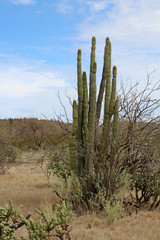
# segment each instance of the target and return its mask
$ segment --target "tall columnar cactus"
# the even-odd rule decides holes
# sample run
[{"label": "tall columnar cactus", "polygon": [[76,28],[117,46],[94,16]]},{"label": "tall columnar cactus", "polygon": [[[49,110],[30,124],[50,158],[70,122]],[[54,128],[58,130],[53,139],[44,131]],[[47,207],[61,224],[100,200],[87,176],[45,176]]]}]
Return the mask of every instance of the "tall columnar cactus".
[{"label": "tall columnar cactus", "polygon": [[79,48],[77,58],[77,75],[78,99],[78,123],[77,136],[77,140],[78,154],[77,152],[78,160],[78,170],[80,174],[82,169],[84,165],[83,150],[83,137],[82,133],[83,121],[82,122],[83,114],[83,82],[82,75],[81,58],[81,51]]},{"label": "tall columnar cactus", "polygon": [[102,80],[101,80],[99,93],[97,103],[96,117],[97,125],[98,125],[100,117],[102,103],[104,91],[105,89],[106,81],[107,75],[106,77],[107,71],[107,69],[109,61],[108,57],[109,55],[109,51],[110,51],[112,50],[108,48],[112,46],[110,45],[109,47],[109,38],[106,38],[106,43],[104,51],[104,60],[103,65]]},{"label": "tall columnar cactus", "polygon": [[82,113],[83,103],[83,84],[82,75],[81,58],[81,51],[79,48],[78,52],[77,61],[77,77],[78,93],[78,128],[77,137],[78,141],[82,141],[82,117],[83,111]]},{"label": "tall columnar cactus", "polygon": [[[76,151],[75,146],[77,147],[77,159],[73,158],[72,157],[71,166],[77,166],[72,163],[77,160],[79,174],[86,174],[90,177],[94,172],[95,160],[102,164],[106,159],[108,145],[110,145],[110,157],[111,155],[110,163],[112,168],[114,162],[113,157],[115,153],[114,143],[117,135],[118,115],[118,100],[116,100],[116,82],[117,70],[116,66],[113,67],[113,71],[111,71],[111,43],[109,39],[110,38],[106,38],[106,42],[104,54],[104,60],[102,77],[97,102],[96,99],[96,68],[97,68],[95,60],[96,38],[93,36],[92,41],[90,62],[89,93],[89,100],[88,98],[87,79],[85,71],[82,75],[81,58],[81,50],[78,50],[77,60],[78,100],[78,121],[76,120],[75,113],[73,113],[73,129],[72,136],[75,136],[77,143],[74,147],[75,152]],[[102,129],[101,141],[99,146],[97,146],[96,137],[96,131],[100,128],[99,123],[100,115],[102,106],[102,102],[104,93],[105,93],[104,102],[104,115]],[[112,84],[111,81],[111,75],[112,77]],[[112,120],[112,115],[113,117],[113,123]],[[74,151],[70,151],[71,153]],[[72,154],[72,156],[76,154]],[[74,109],[74,103],[73,106]]]},{"label": "tall columnar cactus", "polygon": [[93,171],[93,166],[94,148],[94,141],[95,133],[96,109],[96,73],[97,67],[96,62],[93,62],[92,71],[90,81],[90,109],[89,116],[88,131],[89,131],[87,147],[87,171],[89,175],[91,175]]},{"label": "tall columnar cactus", "polygon": [[83,130],[82,128],[83,136],[83,141],[85,149],[86,149],[87,144],[88,140],[88,94],[87,79],[86,72],[83,72],[82,78],[83,80]]},{"label": "tall columnar cactus", "polygon": [[77,139],[78,122],[78,107],[76,102],[74,99],[73,104],[73,120],[72,129],[72,133],[69,139],[69,144],[70,160],[70,166],[72,171],[77,172],[77,142],[76,137]]},{"label": "tall columnar cactus", "polygon": [[91,95],[92,81],[93,67],[93,65],[95,61],[95,57],[96,43],[96,39],[93,35],[92,40],[91,52],[90,59],[90,75],[89,90],[89,121],[90,123],[90,118],[91,104]]}]

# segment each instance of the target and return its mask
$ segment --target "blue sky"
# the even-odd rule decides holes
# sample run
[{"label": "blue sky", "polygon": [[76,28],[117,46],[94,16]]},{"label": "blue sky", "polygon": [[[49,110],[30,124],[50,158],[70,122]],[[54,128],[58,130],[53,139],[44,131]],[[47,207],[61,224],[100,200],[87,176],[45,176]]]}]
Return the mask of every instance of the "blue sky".
[{"label": "blue sky", "polygon": [[[160,67],[160,0],[44,0],[0,0],[0,118],[19,117],[35,117],[42,118],[42,113],[49,119],[54,117],[54,110],[59,114],[63,113],[56,95],[60,91],[61,98],[67,109],[70,118],[71,116],[71,107],[68,102],[67,95],[72,99],[76,98],[76,56],[78,47],[82,49],[82,54],[83,70],[88,72],[90,49],[90,44],[92,36],[96,36],[97,42],[97,54],[96,58],[98,67],[97,80],[100,81],[101,75],[104,45],[106,36],[109,36],[112,43],[112,62],[117,65],[118,71],[118,79],[119,85],[121,80],[125,83],[129,81],[133,83],[140,80],[142,84],[147,80],[146,67],[149,72]],[[155,81],[159,80],[160,73],[158,69],[153,75]],[[160,97],[159,93],[156,97]]]}]

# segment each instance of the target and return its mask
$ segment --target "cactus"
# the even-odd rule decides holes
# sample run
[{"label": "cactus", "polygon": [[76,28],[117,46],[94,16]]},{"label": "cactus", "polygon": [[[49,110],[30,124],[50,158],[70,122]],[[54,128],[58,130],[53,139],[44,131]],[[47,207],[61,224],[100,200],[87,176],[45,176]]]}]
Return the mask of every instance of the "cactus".
[{"label": "cactus", "polygon": [[[77,142],[77,151],[78,171],[80,175],[87,174],[88,177],[94,175],[95,161],[100,163],[101,166],[106,160],[106,156],[108,149],[109,144],[110,146],[110,164],[112,169],[114,163],[113,156],[115,153],[115,143],[117,135],[118,117],[118,100],[116,100],[116,85],[117,69],[115,65],[113,68],[113,73],[111,70],[111,43],[109,39],[110,38],[106,38],[106,42],[104,54],[104,60],[102,77],[97,102],[96,99],[96,68],[97,68],[95,60],[96,38],[93,36],[92,40],[90,64],[89,101],[88,99],[87,78],[84,71],[82,75],[81,58],[81,50],[78,50],[77,63],[78,97],[78,122],[77,119],[74,115],[73,119],[72,138],[73,134]],[[96,139],[97,135],[96,132],[99,127],[99,122],[104,92],[105,92],[104,107],[104,115],[100,145],[97,147]],[[72,156],[72,160],[75,159],[75,156],[71,150]],[[111,81],[111,73],[112,75],[112,84]],[[75,121],[77,121],[78,127],[75,122]],[[75,166],[72,161],[72,166]],[[113,123],[112,120],[112,115],[113,117]]]},{"label": "cactus", "polygon": [[104,112],[103,127],[102,134],[100,150],[101,148],[101,154],[104,154],[104,152],[106,149],[108,135],[108,131],[110,127],[109,124],[110,123],[109,118],[110,99],[111,95],[111,44],[109,40],[109,38],[107,38],[106,41],[106,59],[107,63],[105,75],[106,77],[105,95],[104,110]]},{"label": "cactus", "polygon": [[78,123],[78,108],[77,103],[74,99],[73,104],[73,120],[72,131],[73,135],[77,135]]},{"label": "cactus", "polygon": [[91,104],[91,95],[92,81],[93,66],[93,64],[95,61],[95,55],[96,43],[96,39],[93,35],[92,40],[91,52],[90,61],[90,75],[89,90],[89,121],[90,123],[90,118]]},{"label": "cactus", "polygon": [[102,80],[101,80],[99,93],[97,103],[96,118],[97,124],[98,126],[100,116],[101,108],[103,97],[105,87],[106,81],[107,63],[108,65],[108,50],[109,52],[108,45],[108,39],[107,37],[106,42],[104,53],[104,60],[103,67]]},{"label": "cactus", "polygon": [[69,145],[70,161],[70,166],[71,170],[77,172],[77,143],[76,139],[78,127],[78,107],[76,102],[74,99],[73,104],[73,119],[72,130],[72,134],[69,139]]},{"label": "cactus", "polygon": [[85,149],[86,149],[88,138],[88,95],[87,80],[86,72],[83,72],[82,78],[83,80],[83,140]]},{"label": "cactus", "polygon": [[89,132],[87,148],[87,172],[90,176],[93,171],[93,158],[94,144],[95,130],[96,112],[96,71],[97,65],[96,67],[96,62],[94,62],[92,67],[93,67],[90,80],[90,108],[89,117],[88,128]]},{"label": "cactus", "polygon": [[78,149],[78,154],[77,152],[78,162],[78,170],[80,174],[81,172],[81,171],[83,167],[84,163],[83,162],[83,146],[82,148],[83,141],[82,130],[82,126],[83,122],[82,121],[83,113],[82,108],[83,110],[83,84],[82,75],[81,58],[81,51],[79,48],[77,58],[77,75],[78,99],[78,124],[77,135],[77,139],[78,145],[77,143]]}]

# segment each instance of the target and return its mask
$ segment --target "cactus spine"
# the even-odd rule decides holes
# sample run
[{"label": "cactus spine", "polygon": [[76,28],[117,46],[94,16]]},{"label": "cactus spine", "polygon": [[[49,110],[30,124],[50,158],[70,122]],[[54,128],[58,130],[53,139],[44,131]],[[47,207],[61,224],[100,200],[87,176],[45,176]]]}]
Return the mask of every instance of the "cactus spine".
[{"label": "cactus spine", "polygon": [[[78,121],[73,113],[73,131],[76,136],[77,142],[77,148],[78,170],[79,174],[86,174],[90,177],[94,172],[94,160],[96,155],[96,162],[102,163],[106,161],[107,147],[110,143],[111,154],[110,163],[112,167],[114,162],[112,157],[115,152],[114,143],[117,135],[118,115],[118,100],[116,100],[116,85],[117,69],[114,65],[112,72],[111,69],[111,43],[108,37],[106,40],[104,55],[104,60],[102,77],[97,101],[96,103],[96,74],[97,66],[95,60],[96,38],[92,37],[92,42],[90,62],[90,71],[89,94],[89,105],[88,102],[88,98],[87,79],[85,71],[82,75],[81,62],[81,50],[78,50],[77,62],[78,98]],[[105,92],[104,105],[104,117],[103,122],[101,139],[100,144],[95,141],[96,133],[98,126],[101,111],[104,92]],[[76,121],[78,122],[78,127],[75,127],[75,122]],[[111,71],[113,76],[112,77],[112,84],[111,81]],[[112,120],[112,115],[113,117],[113,123]]]}]

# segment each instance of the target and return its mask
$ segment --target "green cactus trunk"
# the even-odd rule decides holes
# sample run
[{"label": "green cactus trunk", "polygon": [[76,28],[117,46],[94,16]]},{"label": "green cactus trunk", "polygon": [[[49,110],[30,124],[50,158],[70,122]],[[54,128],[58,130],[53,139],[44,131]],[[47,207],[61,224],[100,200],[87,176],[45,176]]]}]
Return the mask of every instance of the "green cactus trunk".
[{"label": "green cactus trunk", "polygon": [[70,161],[70,166],[72,171],[77,172],[77,140],[76,140],[78,125],[78,107],[76,102],[74,99],[73,104],[73,115],[72,113],[73,118],[72,133],[72,134],[69,139],[69,145]]},{"label": "green cactus trunk", "polygon": [[101,112],[102,101],[103,99],[104,92],[106,81],[107,64],[107,60],[108,54],[107,56],[108,47],[107,42],[108,44],[108,40],[106,38],[106,43],[104,53],[104,57],[103,70],[102,77],[101,81],[100,86],[98,97],[97,103],[96,116],[96,125],[98,126],[99,121]]},{"label": "green cactus trunk", "polygon": [[74,100],[73,103],[73,115],[72,113],[73,118],[72,133],[73,135],[77,136],[78,124],[78,106],[76,100]]},{"label": "green cactus trunk", "polygon": [[113,68],[112,91],[111,88],[111,44],[109,38],[107,38],[106,41],[106,58],[107,62],[106,73],[106,81],[105,94],[104,113],[104,117],[102,133],[101,144],[100,149],[102,157],[100,161],[104,161],[106,152],[108,151],[108,143],[110,140],[110,133],[109,135],[110,130],[111,120],[115,103],[116,89],[116,80],[117,70],[115,66]]},{"label": "green cactus trunk", "polygon": [[86,72],[83,72],[83,77],[82,75],[83,83],[83,138],[84,148],[86,149],[87,144],[88,140],[88,95],[87,80]]},{"label": "green cactus trunk", "polygon": [[94,144],[95,130],[96,112],[96,67],[96,62],[95,61],[93,64],[93,71],[91,76],[90,93],[90,104],[89,121],[88,125],[89,131],[88,139],[87,150],[87,171],[88,175],[92,175],[93,171],[93,167],[94,149]]},{"label": "green cactus trunk", "polygon": [[77,61],[77,76],[78,82],[77,80],[78,86],[77,85],[78,89],[78,124],[77,137],[78,145],[77,143],[78,149],[78,167],[79,175],[82,171],[83,167],[83,149],[82,145],[83,141],[82,131],[82,127],[83,121],[82,123],[83,109],[83,86],[82,75],[81,58],[81,51],[79,48],[78,52]]},{"label": "green cactus trunk", "polygon": [[92,82],[93,66],[93,65],[95,61],[95,57],[96,43],[96,39],[93,35],[92,40],[91,52],[90,61],[90,75],[89,90],[89,117],[88,115],[89,119],[88,122],[90,122],[90,117],[91,105],[91,101],[92,95],[91,97]]},{"label": "green cactus trunk", "polygon": [[112,141],[111,148],[110,161],[109,172],[109,176],[107,180],[107,194],[105,195],[108,195],[110,191],[111,187],[111,185],[113,177],[114,168],[116,155],[116,145],[118,133],[118,99],[116,99],[114,109],[114,116],[112,126]]},{"label": "green cactus trunk", "polygon": [[116,92],[116,84],[117,70],[116,66],[113,67],[113,72],[112,85],[111,98],[110,99],[109,112],[110,120],[111,118],[112,117],[115,104]]}]

